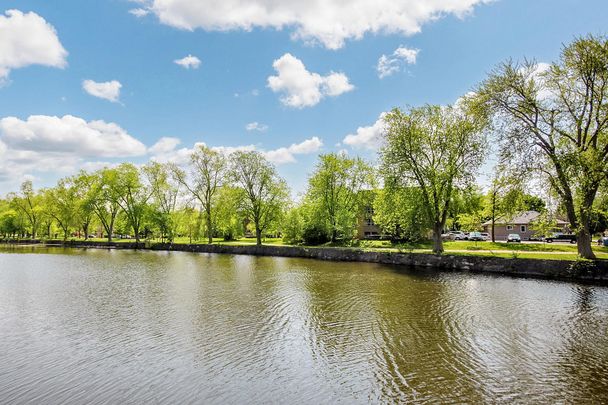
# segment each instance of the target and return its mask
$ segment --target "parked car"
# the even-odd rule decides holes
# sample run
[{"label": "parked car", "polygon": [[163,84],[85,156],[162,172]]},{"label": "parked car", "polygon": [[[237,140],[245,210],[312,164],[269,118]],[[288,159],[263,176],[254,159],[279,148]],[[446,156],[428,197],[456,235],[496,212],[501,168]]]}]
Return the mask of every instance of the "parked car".
[{"label": "parked car", "polygon": [[491,239],[490,235],[491,234],[487,233],[482,232],[481,234],[483,238],[484,241],[487,241]]},{"label": "parked car", "polygon": [[442,233],[442,238],[448,240],[464,240],[464,233],[461,231],[449,231],[443,234]]},{"label": "parked car", "polygon": [[452,231],[452,239],[455,240],[466,240],[467,236],[464,232],[460,231]]},{"label": "parked car", "polygon": [[557,233],[549,237],[545,238],[546,243],[559,242],[568,242],[574,244],[577,242],[576,235],[571,234],[567,234]]},{"label": "parked car", "polygon": [[470,232],[468,236],[468,240],[473,241],[483,241],[485,240],[483,236],[480,232]]},{"label": "parked car", "polygon": [[598,240],[598,245],[601,246],[608,247],[608,237],[600,237]]},{"label": "parked car", "polygon": [[521,238],[519,234],[509,234],[507,238],[507,243],[513,242],[514,243],[521,243]]}]

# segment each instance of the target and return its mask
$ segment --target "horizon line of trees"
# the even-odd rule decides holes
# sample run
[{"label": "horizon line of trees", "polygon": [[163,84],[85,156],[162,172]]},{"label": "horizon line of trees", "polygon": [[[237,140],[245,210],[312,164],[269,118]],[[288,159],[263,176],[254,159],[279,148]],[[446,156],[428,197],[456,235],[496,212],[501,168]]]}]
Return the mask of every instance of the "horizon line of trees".
[{"label": "horizon line of trees", "polygon": [[[567,219],[578,240],[578,254],[592,260],[591,235],[606,228],[608,205],[608,37],[591,35],[577,39],[563,48],[560,58],[546,69],[533,61],[507,61],[497,66],[477,88],[451,106],[427,105],[393,110],[384,116],[385,128],[378,169],[358,157],[335,153],[321,154],[299,204],[290,200],[289,187],[263,155],[254,151],[225,155],[201,145],[194,151],[187,167],[153,162],[140,168],[128,163],[90,173],[84,171],[58,181],[56,187],[35,191],[30,180],[23,183],[21,190],[0,201],[0,235],[28,235],[33,238],[61,233],[65,240],[77,231],[87,239],[92,229],[101,228],[110,242],[115,234],[132,234],[136,240],[153,237],[172,242],[178,235],[212,243],[215,236],[230,240],[252,233],[260,245],[265,235],[281,235],[288,243],[337,243],[354,238],[364,207],[373,207],[373,220],[392,239],[417,240],[431,236],[435,254],[443,253],[442,232],[449,228],[477,228],[485,219],[492,223],[492,233],[497,220],[531,207],[544,213],[537,228],[549,230],[557,214]],[[488,192],[483,195],[475,184],[475,177],[488,154],[490,143],[497,145],[499,158]],[[526,188],[532,176],[559,204],[549,213],[543,201],[528,194]]]}]

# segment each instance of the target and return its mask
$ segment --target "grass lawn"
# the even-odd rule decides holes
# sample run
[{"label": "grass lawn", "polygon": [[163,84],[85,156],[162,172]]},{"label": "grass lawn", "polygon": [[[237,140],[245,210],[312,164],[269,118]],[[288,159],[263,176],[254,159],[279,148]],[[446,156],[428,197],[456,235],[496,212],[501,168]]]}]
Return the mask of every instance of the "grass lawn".
[{"label": "grass lawn", "polygon": [[[566,243],[522,243],[458,241],[446,241],[444,244],[445,254],[454,255],[486,256],[512,258],[550,259],[559,260],[577,260],[577,245]],[[327,244],[315,247],[352,248],[357,248],[365,250],[391,251],[409,253],[430,253],[433,244],[429,241],[414,243],[394,243],[390,241],[372,240],[356,240],[347,244]],[[225,241],[220,238],[214,238],[213,244],[238,245],[251,245],[256,243],[256,238],[244,238],[234,241]],[[608,260],[608,247],[603,247],[592,245],[598,259]],[[263,244],[270,245],[287,246],[281,238],[264,238]],[[188,237],[175,238],[174,243],[191,243]],[[135,239],[117,239],[113,242],[120,243],[135,242]],[[206,240],[193,241],[196,244],[206,244]],[[103,242],[107,240],[97,238],[88,240]],[[160,243],[160,239],[151,241],[155,243]]]}]

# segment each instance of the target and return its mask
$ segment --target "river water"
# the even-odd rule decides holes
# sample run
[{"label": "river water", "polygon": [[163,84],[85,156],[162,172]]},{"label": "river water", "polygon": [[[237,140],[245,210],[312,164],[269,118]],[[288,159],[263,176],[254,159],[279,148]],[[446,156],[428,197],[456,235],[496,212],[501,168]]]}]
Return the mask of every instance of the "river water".
[{"label": "river water", "polygon": [[349,404],[364,403],[600,403],[608,401],[608,288],[557,282],[456,273],[409,271],[392,266],[358,263],[339,263],[300,259],[181,253],[28,248],[0,248],[0,403],[222,403]]}]

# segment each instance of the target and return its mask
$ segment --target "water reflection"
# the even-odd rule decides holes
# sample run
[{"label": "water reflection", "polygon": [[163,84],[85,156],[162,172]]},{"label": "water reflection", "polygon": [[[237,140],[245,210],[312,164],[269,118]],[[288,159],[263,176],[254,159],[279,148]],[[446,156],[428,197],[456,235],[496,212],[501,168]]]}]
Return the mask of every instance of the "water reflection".
[{"label": "water reflection", "polygon": [[0,402],[95,403],[120,402],[290,403],[503,402],[602,402],[608,395],[608,289],[564,283],[459,274],[405,271],[394,267],[357,263],[336,263],[297,259],[158,252],[11,248],[12,254],[0,253],[0,338],[4,345],[0,355]]}]

